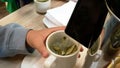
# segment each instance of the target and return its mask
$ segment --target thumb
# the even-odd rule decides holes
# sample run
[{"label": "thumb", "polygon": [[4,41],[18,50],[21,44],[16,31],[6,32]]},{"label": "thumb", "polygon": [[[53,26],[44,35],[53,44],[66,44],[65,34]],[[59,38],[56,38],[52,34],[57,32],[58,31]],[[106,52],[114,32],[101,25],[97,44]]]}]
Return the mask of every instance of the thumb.
[{"label": "thumb", "polygon": [[41,54],[44,58],[46,58],[50,55],[49,54],[44,44],[45,43],[41,43],[39,46],[38,48],[37,46],[37,49]]}]

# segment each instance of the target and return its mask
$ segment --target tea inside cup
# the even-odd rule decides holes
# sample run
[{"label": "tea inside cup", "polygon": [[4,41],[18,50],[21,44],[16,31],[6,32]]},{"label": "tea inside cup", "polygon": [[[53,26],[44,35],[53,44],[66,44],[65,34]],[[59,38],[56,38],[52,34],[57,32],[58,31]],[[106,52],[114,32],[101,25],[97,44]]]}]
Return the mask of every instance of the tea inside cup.
[{"label": "tea inside cup", "polygon": [[52,52],[56,53],[54,54],[63,55],[61,56],[69,55],[77,51],[78,50],[78,46],[74,43],[76,42],[72,42],[74,41],[69,38],[71,37],[69,37],[63,32],[58,32],[60,33],[55,33],[51,35],[48,41],[48,46]]}]

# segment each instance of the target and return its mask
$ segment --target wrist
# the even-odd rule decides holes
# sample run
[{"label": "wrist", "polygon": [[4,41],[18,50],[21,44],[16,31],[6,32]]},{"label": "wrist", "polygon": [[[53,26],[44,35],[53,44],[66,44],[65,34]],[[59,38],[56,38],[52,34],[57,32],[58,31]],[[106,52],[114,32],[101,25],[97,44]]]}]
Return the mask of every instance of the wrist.
[{"label": "wrist", "polygon": [[29,45],[28,44],[26,40],[25,45],[25,46],[27,50],[29,53],[33,53],[34,52],[34,48],[33,48]]},{"label": "wrist", "polygon": [[30,38],[31,31],[33,31],[31,28],[27,33],[25,44],[26,48],[29,53],[32,53],[34,51],[34,47],[33,49],[31,42],[30,44],[29,36]]}]

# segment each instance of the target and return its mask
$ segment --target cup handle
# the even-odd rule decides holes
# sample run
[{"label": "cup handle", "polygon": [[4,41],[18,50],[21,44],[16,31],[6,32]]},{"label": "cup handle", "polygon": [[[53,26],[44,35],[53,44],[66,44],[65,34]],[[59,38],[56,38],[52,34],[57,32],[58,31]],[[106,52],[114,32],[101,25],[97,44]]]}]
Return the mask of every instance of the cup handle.
[{"label": "cup handle", "polygon": [[56,59],[56,57],[52,55],[51,55],[45,60],[44,64],[44,68],[50,68],[52,64],[53,64]]}]

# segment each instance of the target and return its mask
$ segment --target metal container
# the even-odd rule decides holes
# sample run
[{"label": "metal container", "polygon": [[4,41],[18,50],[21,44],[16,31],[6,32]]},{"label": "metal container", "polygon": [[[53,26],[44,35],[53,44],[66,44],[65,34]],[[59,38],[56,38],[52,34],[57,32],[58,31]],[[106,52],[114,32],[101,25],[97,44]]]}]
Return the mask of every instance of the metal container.
[{"label": "metal container", "polygon": [[120,14],[120,5],[118,5],[120,2],[120,0],[105,0],[106,5],[109,12],[107,13],[109,14],[107,19],[104,25],[104,29],[103,27],[104,33],[103,40],[101,45],[102,47],[101,48],[102,54],[98,62],[98,64],[96,68],[106,68],[109,64],[110,63],[113,61],[114,61],[115,58],[119,55],[120,47],[120,18],[118,17]]}]

